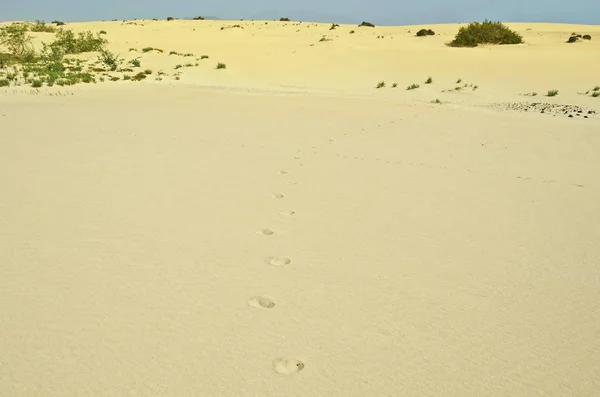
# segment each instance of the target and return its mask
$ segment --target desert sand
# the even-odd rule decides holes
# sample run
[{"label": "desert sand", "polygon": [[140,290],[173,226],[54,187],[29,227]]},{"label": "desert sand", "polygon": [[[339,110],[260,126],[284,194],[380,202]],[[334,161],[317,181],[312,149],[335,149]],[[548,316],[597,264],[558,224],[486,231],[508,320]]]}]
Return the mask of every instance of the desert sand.
[{"label": "desert sand", "polygon": [[[163,80],[122,81],[64,87],[0,87],[0,396],[528,396],[595,396],[600,386],[600,98],[582,94],[600,83],[600,27],[550,24],[507,24],[524,35],[525,45],[463,49],[446,47],[460,25],[439,25],[362,28],[344,25],[330,31],[330,24],[260,21],[134,21],[67,24],[74,31],[106,29],[109,48],[127,59],[139,57],[144,68],[165,72]],[[187,60],[169,51],[210,55],[175,78],[175,66]],[[592,34],[592,41],[564,44],[573,31]],[[510,103],[548,103],[545,113],[523,104],[512,110]],[[415,31],[431,27],[438,35],[417,39]],[[543,96],[550,88],[561,91],[555,98]],[[164,49],[164,53],[140,51],[147,46]],[[456,91],[457,78],[470,86]],[[228,64],[225,70],[214,69],[217,61]],[[37,33],[37,45],[48,36]]]}]

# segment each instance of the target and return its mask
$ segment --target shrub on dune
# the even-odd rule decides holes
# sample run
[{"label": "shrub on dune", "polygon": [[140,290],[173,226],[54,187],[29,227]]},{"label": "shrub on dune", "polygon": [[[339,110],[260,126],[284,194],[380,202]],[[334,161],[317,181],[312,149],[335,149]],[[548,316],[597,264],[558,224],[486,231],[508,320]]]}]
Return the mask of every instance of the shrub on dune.
[{"label": "shrub on dune", "polygon": [[523,43],[522,36],[507,27],[500,22],[493,22],[486,20],[482,23],[476,22],[471,23],[467,26],[461,27],[454,39],[449,45],[453,47],[475,47],[481,44],[519,44]]},{"label": "shrub on dune", "polygon": [[357,26],[361,27],[375,27],[375,25],[369,22],[364,21],[359,25]]},{"label": "shrub on dune", "polygon": [[416,36],[421,37],[427,36],[431,36],[435,35],[435,32],[433,30],[429,29],[420,29],[416,34]]}]

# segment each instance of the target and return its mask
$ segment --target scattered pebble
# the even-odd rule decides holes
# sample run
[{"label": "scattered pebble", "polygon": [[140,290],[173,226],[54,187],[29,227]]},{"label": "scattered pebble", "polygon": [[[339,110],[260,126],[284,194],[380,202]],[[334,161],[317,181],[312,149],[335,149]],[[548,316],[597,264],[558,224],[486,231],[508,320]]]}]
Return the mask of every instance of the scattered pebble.
[{"label": "scattered pebble", "polygon": [[557,104],[538,102],[516,102],[512,103],[493,103],[488,106],[498,109],[526,112],[535,112],[543,114],[564,115],[570,118],[574,118],[576,116],[585,116],[582,118],[589,118],[589,116],[598,114],[595,110],[587,109],[580,106],[574,105]]}]

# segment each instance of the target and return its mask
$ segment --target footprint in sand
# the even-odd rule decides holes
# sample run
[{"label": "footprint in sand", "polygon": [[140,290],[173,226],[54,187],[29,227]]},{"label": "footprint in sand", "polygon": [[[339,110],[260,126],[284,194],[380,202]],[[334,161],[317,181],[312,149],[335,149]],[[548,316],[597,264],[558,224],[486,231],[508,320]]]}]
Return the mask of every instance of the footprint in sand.
[{"label": "footprint in sand", "polygon": [[275,232],[270,229],[266,228],[265,229],[261,229],[256,232],[256,233],[261,235],[268,236],[275,234]]},{"label": "footprint in sand", "polygon": [[279,193],[275,194],[273,194],[272,197],[274,198],[281,199],[285,197],[283,194]]},{"label": "footprint in sand", "polygon": [[284,170],[281,170],[279,173],[283,175],[288,174],[288,172]]},{"label": "footprint in sand", "polygon": [[274,371],[280,374],[285,375],[290,375],[302,371],[306,365],[302,362],[294,358],[288,358],[282,357],[274,360],[273,363],[273,367]]},{"label": "footprint in sand", "polygon": [[288,265],[291,263],[291,259],[290,259],[286,257],[277,256],[275,257],[271,257],[267,259],[267,263],[273,266],[279,267]]},{"label": "footprint in sand", "polygon": [[295,215],[295,211],[283,211],[279,213],[281,214],[279,215],[287,216],[291,216]]},{"label": "footprint in sand", "polygon": [[266,297],[260,296],[254,296],[256,297],[251,297],[248,301],[249,306],[256,308],[260,308],[269,309],[274,307],[275,303],[270,299]]}]

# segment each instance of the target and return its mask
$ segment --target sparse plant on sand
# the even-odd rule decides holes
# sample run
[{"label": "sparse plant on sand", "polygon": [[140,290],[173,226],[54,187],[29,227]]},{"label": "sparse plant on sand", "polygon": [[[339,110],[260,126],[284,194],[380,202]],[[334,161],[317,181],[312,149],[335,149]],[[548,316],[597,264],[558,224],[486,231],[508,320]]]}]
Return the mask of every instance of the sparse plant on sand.
[{"label": "sparse plant on sand", "polygon": [[152,47],[146,47],[142,49],[142,52],[146,53],[154,50],[154,48]]},{"label": "sparse plant on sand", "polygon": [[590,41],[588,40],[591,40],[591,36],[592,35],[586,34],[582,36],[582,39]]},{"label": "sparse plant on sand", "polygon": [[462,82],[462,78],[458,78],[460,79],[457,79],[456,84],[460,84]]},{"label": "sparse plant on sand", "polygon": [[152,70],[150,69],[146,69],[145,71],[144,69],[144,74],[148,75],[152,74]]},{"label": "sparse plant on sand", "polygon": [[100,62],[106,66],[108,70],[113,71],[117,70],[117,69],[122,62],[122,61],[118,56],[107,50],[103,49],[100,54],[99,59]]},{"label": "sparse plant on sand", "polygon": [[127,74],[123,75],[123,80],[131,80],[131,76]]},{"label": "sparse plant on sand", "polygon": [[398,84],[397,83],[393,83],[392,86],[392,88],[396,88]]},{"label": "sparse plant on sand", "polygon": [[56,28],[54,26],[48,25],[42,20],[36,20],[36,22],[29,27],[31,32],[37,32],[54,33],[56,32]]},{"label": "sparse plant on sand", "polygon": [[37,79],[36,79],[32,81],[31,86],[34,88],[38,88],[42,87],[43,83],[41,80]]},{"label": "sparse plant on sand", "polygon": [[461,27],[454,39],[449,45],[453,47],[475,47],[480,44],[519,44],[523,43],[522,36],[507,27],[500,22],[493,22],[486,20],[482,23],[476,22],[471,23],[467,26]]},{"label": "sparse plant on sand", "polygon": [[176,70],[184,67],[182,66],[184,65],[179,64],[175,66],[174,69]]},{"label": "sparse plant on sand", "polygon": [[167,17],[166,21],[167,20],[168,21],[172,21],[176,19],[172,17]]},{"label": "sparse plant on sand", "polygon": [[133,67],[140,67],[141,65],[141,61],[138,59],[134,59],[129,62]]},{"label": "sparse plant on sand", "polygon": [[414,83],[406,87],[407,90],[412,90],[416,89],[420,87],[419,84]]},{"label": "sparse plant on sand", "polygon": [[434,99],[436,100],[431,101],[432,103],[437,104],[441,104],[442,102],[442,101],[438,99]]},{"label": "sparse plant on sand", "polygon": [[179,53],[175,51],[171,51],[170,50],[169,55],[179,55]]},{"label": "sparse plant on sand", "polygon": [[426,81],[425,80],[425,84],[432,84],[433,80],[432,77],[428,77]]},{"label": "sparse plant on sand", "polygon": [[364,21],[359,25],[357,26],[361,27],[375,27],[375,25],[369,22]]},{"label": "sparse plant on sand", "polygon": [[201,59],[203,60],[204,59],[209,59],[209,56],[207,55],[201,55]]},{"label": "sparse plant on sand", "polygon": [[554,89],[555,90],[550,90],[547,92],[547,96],[549,97],[553,97],[558,95],[559,93],[559,91]]},{"label": "sparse plant on sand", "polygon": [[130,53],[131,52],[134,52],[138,50],[135,48],[129,48]]},{"label": "sparse plant on sand", "polygon": [[383,81],[381,81],[377,83],[376,87],[377,89],[382,88],[384,88],[386,85],[387,84]]},{"label": "sparse plant on sand", "polygon": [[0,79],[0,87],[6,87],[10,85],[10,81],[8,79],[4,78]]},{"label": "sparse plant on sand", "polygon": [[356,32],[354,30],[350,30],[349,34],[353,34]]},{"label": "sparse plant on sand", "polygon": [[592,97],[599,97],[600,95],[600,91],[593,91],[591,94]]},{"label": "sparse plant on sand", "polygon": [[216,67],[216,69],[226,69],[226,64],[224,63],[218,63]]}]

